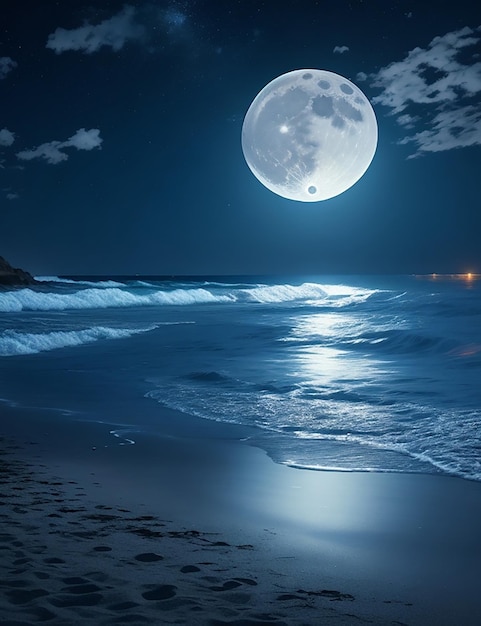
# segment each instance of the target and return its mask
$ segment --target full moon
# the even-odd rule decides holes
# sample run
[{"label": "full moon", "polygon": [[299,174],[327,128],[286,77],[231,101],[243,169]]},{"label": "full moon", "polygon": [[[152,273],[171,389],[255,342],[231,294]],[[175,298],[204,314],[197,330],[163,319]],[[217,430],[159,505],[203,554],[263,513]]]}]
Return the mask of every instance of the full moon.
[{"label": "full moon", "polygon": [[242,149],[247,163],[252,172],[263,185],[276,194],[295,201],[314,202],[329,199],[342,193],[355,184],[364,174],[372,161],[376,149],[378,134],[376,118],[369,100],[357,86],[342,76],[328,71],[315,69],[302,69],[289,72],[278,77],[266,85],[257,95],[247,111],[242,128]]}]

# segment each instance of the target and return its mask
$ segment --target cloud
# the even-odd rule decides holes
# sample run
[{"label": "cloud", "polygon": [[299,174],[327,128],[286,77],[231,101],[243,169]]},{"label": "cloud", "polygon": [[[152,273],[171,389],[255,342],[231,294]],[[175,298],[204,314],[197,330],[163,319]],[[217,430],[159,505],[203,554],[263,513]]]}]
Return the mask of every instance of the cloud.
[{"label": "cloud", "polygon": [[6,78],[10,71],[17,67],[17,64],[12,58],[8,57],[0,57],[0,80]]},{"label": "cloud", "polygon": [[104,46],[109,47],[118,52],[126,42],[141,39],[144,33],[144,27],[134,21],[135,9],[130,6],[125,6],[121,12],[106,20],[96,25],[87,23],[81,27],[69,30],[62,28],[57,28],[54,33],[49,35],[46,47],[55,51],[56,55],[68,51],[81,51],[88,55],[97,51]]},{"label": "cloud", "polygon": [[128,43],[139,43],[150,53],[165,52],[166,45],[183,45],[190,57],[194,48],[197,54],[202,41],[196,35],[196,30],[199,30],[199,19],[192,19],[192,7],[188,0],[171,0],[161,4],[152,2],[136,3],[138,6],[125,5],[121,11],[97,24],[85,21],[81,27],[70,29],[58,28],[48,36],[46,47],[52,50],[58,55],[68,51],[78,51],[89,55],[97,52],[103,48],[119,51]]},{"label": "cloud", "polygon": [[407,158],[412,158],[426,152],[437,152],[477,145],[481,145],[481,118],[480,111],[478,106],[469,105],[455,110],[447,110],[441,111],[434,116],[429,129],[404,138],[398,142],[402,145],[412,143],[416,145],[419,151]]},{"label": "cloud", "polygon": [[13,133],[6,128],[4,128],[0,130],[0,146],[6,147],[11,146],[14,142],[15,138],[14,133]]},{"label": "cloud", "polygon": [[348,52],[349,52],[349,47],[348,47],[344,45],[342,46],[335,46],[333,50],[333,53],[342,54]]},{"label": "cloud", "polygon": [[91,129],[87,131],[83,128],[78,130],[75,134],[64,143],[63,147],[74,147],[78,150],[85,150],[89,151],[100,146],[103,140],[100,137],[100,131],[97,129]]},{"label": "cloud", "polygon": [[36,158],[44,158],[49,164],[56,164],[68,159],[68,155],[60,150],[63,146],[62,142],[53,141],[51,142],[42,144],[35,149],[21,151],[17,153],[17,157],[22,160],[32,160]]},{"label": "cloud", "polygon": [[481,27],[474,29],[467,27],[434,38],[426,48],[415,48],[401,61],[394,62],[367,77],[371,82],[372,87],[381,89],[381,94],[372,99],[374,103],[387,107],[403,128],[412,129],[415,125],[422,125],[422,130],[406,136],[398,142],[403,145],[412,144],[416,151],[408,159],[431,152],[439,152],[468,146],[481,145],[481,108],[478,103],[481,96],[481,65],[479,50],[481,39]]},{"label": "cloud", "polygon": [[14,200],[19,198],[20,197],[18,193],[14,192],[11,188],[12,187],[1,188],[2,195],[4,195],[6,199],[10,200]]},{"label": "cloud", "polygon": [[68,160],[69,156],[64,150],[72,147],[78,150],[85,150],[89,151],[95,148],[100,148],[103,140],[100,136],[100,131],[97,129],[86,130],[82,128],[77,131],[74,135],[64,142],[54,141],[42,144],[36,148],[29,150],[25,150],[17,153],[17,157],[22,160],[32,160],[37,158],[46,160],[50,164],[56,164]]}]

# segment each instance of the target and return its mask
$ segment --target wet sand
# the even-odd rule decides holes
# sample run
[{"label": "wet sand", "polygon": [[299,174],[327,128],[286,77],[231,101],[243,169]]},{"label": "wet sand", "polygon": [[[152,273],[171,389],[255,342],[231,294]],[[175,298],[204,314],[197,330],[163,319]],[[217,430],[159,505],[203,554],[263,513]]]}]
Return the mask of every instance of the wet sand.
[{"label": "wet sand", "polygon": [[479,582],[481,578],[481,484],[451,477],[430,475],[318,472],[294,469],[273,463],[263,451],[238,440],[238,430],[166,411],[163,435],[111,433],[112,425],[76,421],[58,413],[1,406],[0,502],[2,571],[0,579],[0,620],[3,625],[48,623],[53,624],[263,624],[292,625],[347,624],[478,625],[481,621]]}]

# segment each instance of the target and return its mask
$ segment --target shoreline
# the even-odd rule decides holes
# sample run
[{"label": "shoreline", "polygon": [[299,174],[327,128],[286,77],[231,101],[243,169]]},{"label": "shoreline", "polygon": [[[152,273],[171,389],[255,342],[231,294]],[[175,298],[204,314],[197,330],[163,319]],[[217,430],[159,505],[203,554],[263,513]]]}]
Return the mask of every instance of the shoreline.
[{"label": "shoreline", "polygon": [[[73,420],[52,412],[2,407],[2,437],[20,447],[8,450],[13,470],[1,489],[8,495],[1,511],[8,530],[2,544],[6,556],[24,553],[10,561],[0,607],[10,621],[50,610],[49,623],[75,623],[95,619],[97,623],[141,623],[162,611],[163,623],[174,623],[174,618],[195,624],[235,623],[318,624],[321,619],[334,624],[373,623],[478,625],[481,614],[476,588],[481,574],[481,534],[476,520],[481,519],[481,484],[443,475],[338,472],[303,470],[274,463],[264,451],[239,441],[216,423],[204,424],[191,438],[181,437],[175,426],[161,434],[137,433],[135,445],[124,445],[110,433],[111,424]],[[83,578],[87,589],[100,588],[68,599],[78,591],[62,591],[61,579]],[[126,588],[132,606],[113,610],[115,587]],[[165,558],[142,563],[136,556],[157,553]],[[26,593],[15,596],[8,582],[17,580]],[[90,571],[101,572],[102,584],[84,575]],[[60,550],[64,563],[45,562]],[[36,598],[27,591],[38,587],[46,593]],[[50,577],[36,581],[32,573],[32,569]],[[128,531],[135,516],[139,535]],[[12,484],[15,473],[30,482]],[[45,539],[41,552],[36,535]],[[41,476],[47,476],[47,487],[41,487]],[[29,598],[15,605],[11,598]]]}]

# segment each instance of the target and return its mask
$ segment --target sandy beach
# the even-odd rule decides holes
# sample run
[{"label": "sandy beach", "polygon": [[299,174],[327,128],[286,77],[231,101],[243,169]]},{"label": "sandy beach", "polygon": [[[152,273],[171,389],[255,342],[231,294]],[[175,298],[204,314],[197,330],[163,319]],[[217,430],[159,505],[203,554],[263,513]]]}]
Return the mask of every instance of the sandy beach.
[{"label": "sandy beach", "polygon": [[133,446],[125,433],[114,437],[108,424],[74,421],[49,411],[36,412],[2,406],[1,474],[2,570],[0,613],[4,626],[44,622],[54,624],[278,624],[406,624],[473,625],[481,623],[481,609],[478,592],[481,569],[481,484],[443,476],[302,471],[273,463],[263,451],[235,440],[235,429],[180,415],[179,429],[192,434],[187,440],[172,430],[162,436],[136,435]]}]

